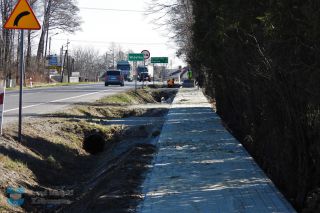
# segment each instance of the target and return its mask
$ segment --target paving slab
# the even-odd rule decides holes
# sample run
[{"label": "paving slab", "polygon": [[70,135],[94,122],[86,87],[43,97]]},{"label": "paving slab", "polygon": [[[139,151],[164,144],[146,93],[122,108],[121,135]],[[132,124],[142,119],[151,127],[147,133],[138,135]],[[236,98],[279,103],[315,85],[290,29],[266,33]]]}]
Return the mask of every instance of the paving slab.
[{"label": "paving slab", "polygon": [[136,212],[147,213],[177,213],[181,212],[186,213],[200,212],[221,213],[267,213],[272,212],[283,213],[296,212],[243,147],[223,126],[220,118],[214,111],[201,91],[194,88],[180,89],[173,103],[169,112],[157,145],[159,150],[155,159],[151,170],[143,184],[144,198]]}]

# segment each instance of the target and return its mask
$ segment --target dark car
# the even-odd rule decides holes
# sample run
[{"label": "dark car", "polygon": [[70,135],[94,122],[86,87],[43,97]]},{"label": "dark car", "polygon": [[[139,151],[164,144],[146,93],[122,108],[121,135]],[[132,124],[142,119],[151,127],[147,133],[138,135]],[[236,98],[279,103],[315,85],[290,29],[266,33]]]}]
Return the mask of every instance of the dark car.
[{"label": "dark car", "polygon": [[138,78],[140,82],[143,81],[149,81],[150,83],[151,79],[151,78],[148,72],[141,72],[140,74],[139,72]]},{"label": "dark car", "polygon": [[114,70],[110,70],[106,72],[105,77],[105,86],[113,85],[117,85],[124,86],[124,78],[121,72],[122,71]]}]

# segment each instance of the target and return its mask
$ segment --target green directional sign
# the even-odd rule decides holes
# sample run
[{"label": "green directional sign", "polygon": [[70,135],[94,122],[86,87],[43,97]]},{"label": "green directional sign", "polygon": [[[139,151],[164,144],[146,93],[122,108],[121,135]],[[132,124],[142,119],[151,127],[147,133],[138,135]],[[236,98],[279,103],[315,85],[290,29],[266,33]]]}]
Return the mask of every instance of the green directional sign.
[{"label": "green directional sign", "polygon": [[144,61],[144,54],[138,53],[130,53],[128,56],[128,60],[131,61]]},{"label": "green directional sign", "polygon": [[167,64],[168,62],[168,57],[151,57],[151,63],[160,63]]}]

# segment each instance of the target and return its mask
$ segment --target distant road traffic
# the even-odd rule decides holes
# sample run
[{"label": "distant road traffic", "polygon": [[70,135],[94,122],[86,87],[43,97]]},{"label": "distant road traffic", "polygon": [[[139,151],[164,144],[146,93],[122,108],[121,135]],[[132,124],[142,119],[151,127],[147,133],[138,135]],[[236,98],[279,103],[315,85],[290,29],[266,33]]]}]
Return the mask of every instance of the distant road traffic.
[{"label": "distant road traffic", "polygon": [[[107,95],[111,95],[125,91],[134,88],[134,82],[126,82],[124,87],[117,86],[113,86],[105,87],[103,82],[95,84],[87,84],[67,86],[63,86],[46,88],[42,88],[28,89],[24,90],[23,101],[23,116],[36,116],[41,114],[50,113],[60,110],[66,107],[71,104],[78,102],[91,102],[96,100],[102,97]],[[4,123],[12,122],[18,120],[19,92],[17,91],[7,91],[6,94],[5,108],[4,115]]]}]

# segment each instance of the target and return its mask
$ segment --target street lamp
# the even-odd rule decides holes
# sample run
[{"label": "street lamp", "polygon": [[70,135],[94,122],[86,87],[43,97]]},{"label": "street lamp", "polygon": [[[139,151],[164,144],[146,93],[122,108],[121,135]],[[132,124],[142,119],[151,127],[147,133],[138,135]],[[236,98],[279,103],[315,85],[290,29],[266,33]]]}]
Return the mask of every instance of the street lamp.
[{"label": "street lamp", "polygon": [[59,34],[60,33],[57,33],[53,34],[51,37],[50,35],[49,42],[49,49],[48,54],[50,57],[51,53],[51,43],[52,37]]}]

